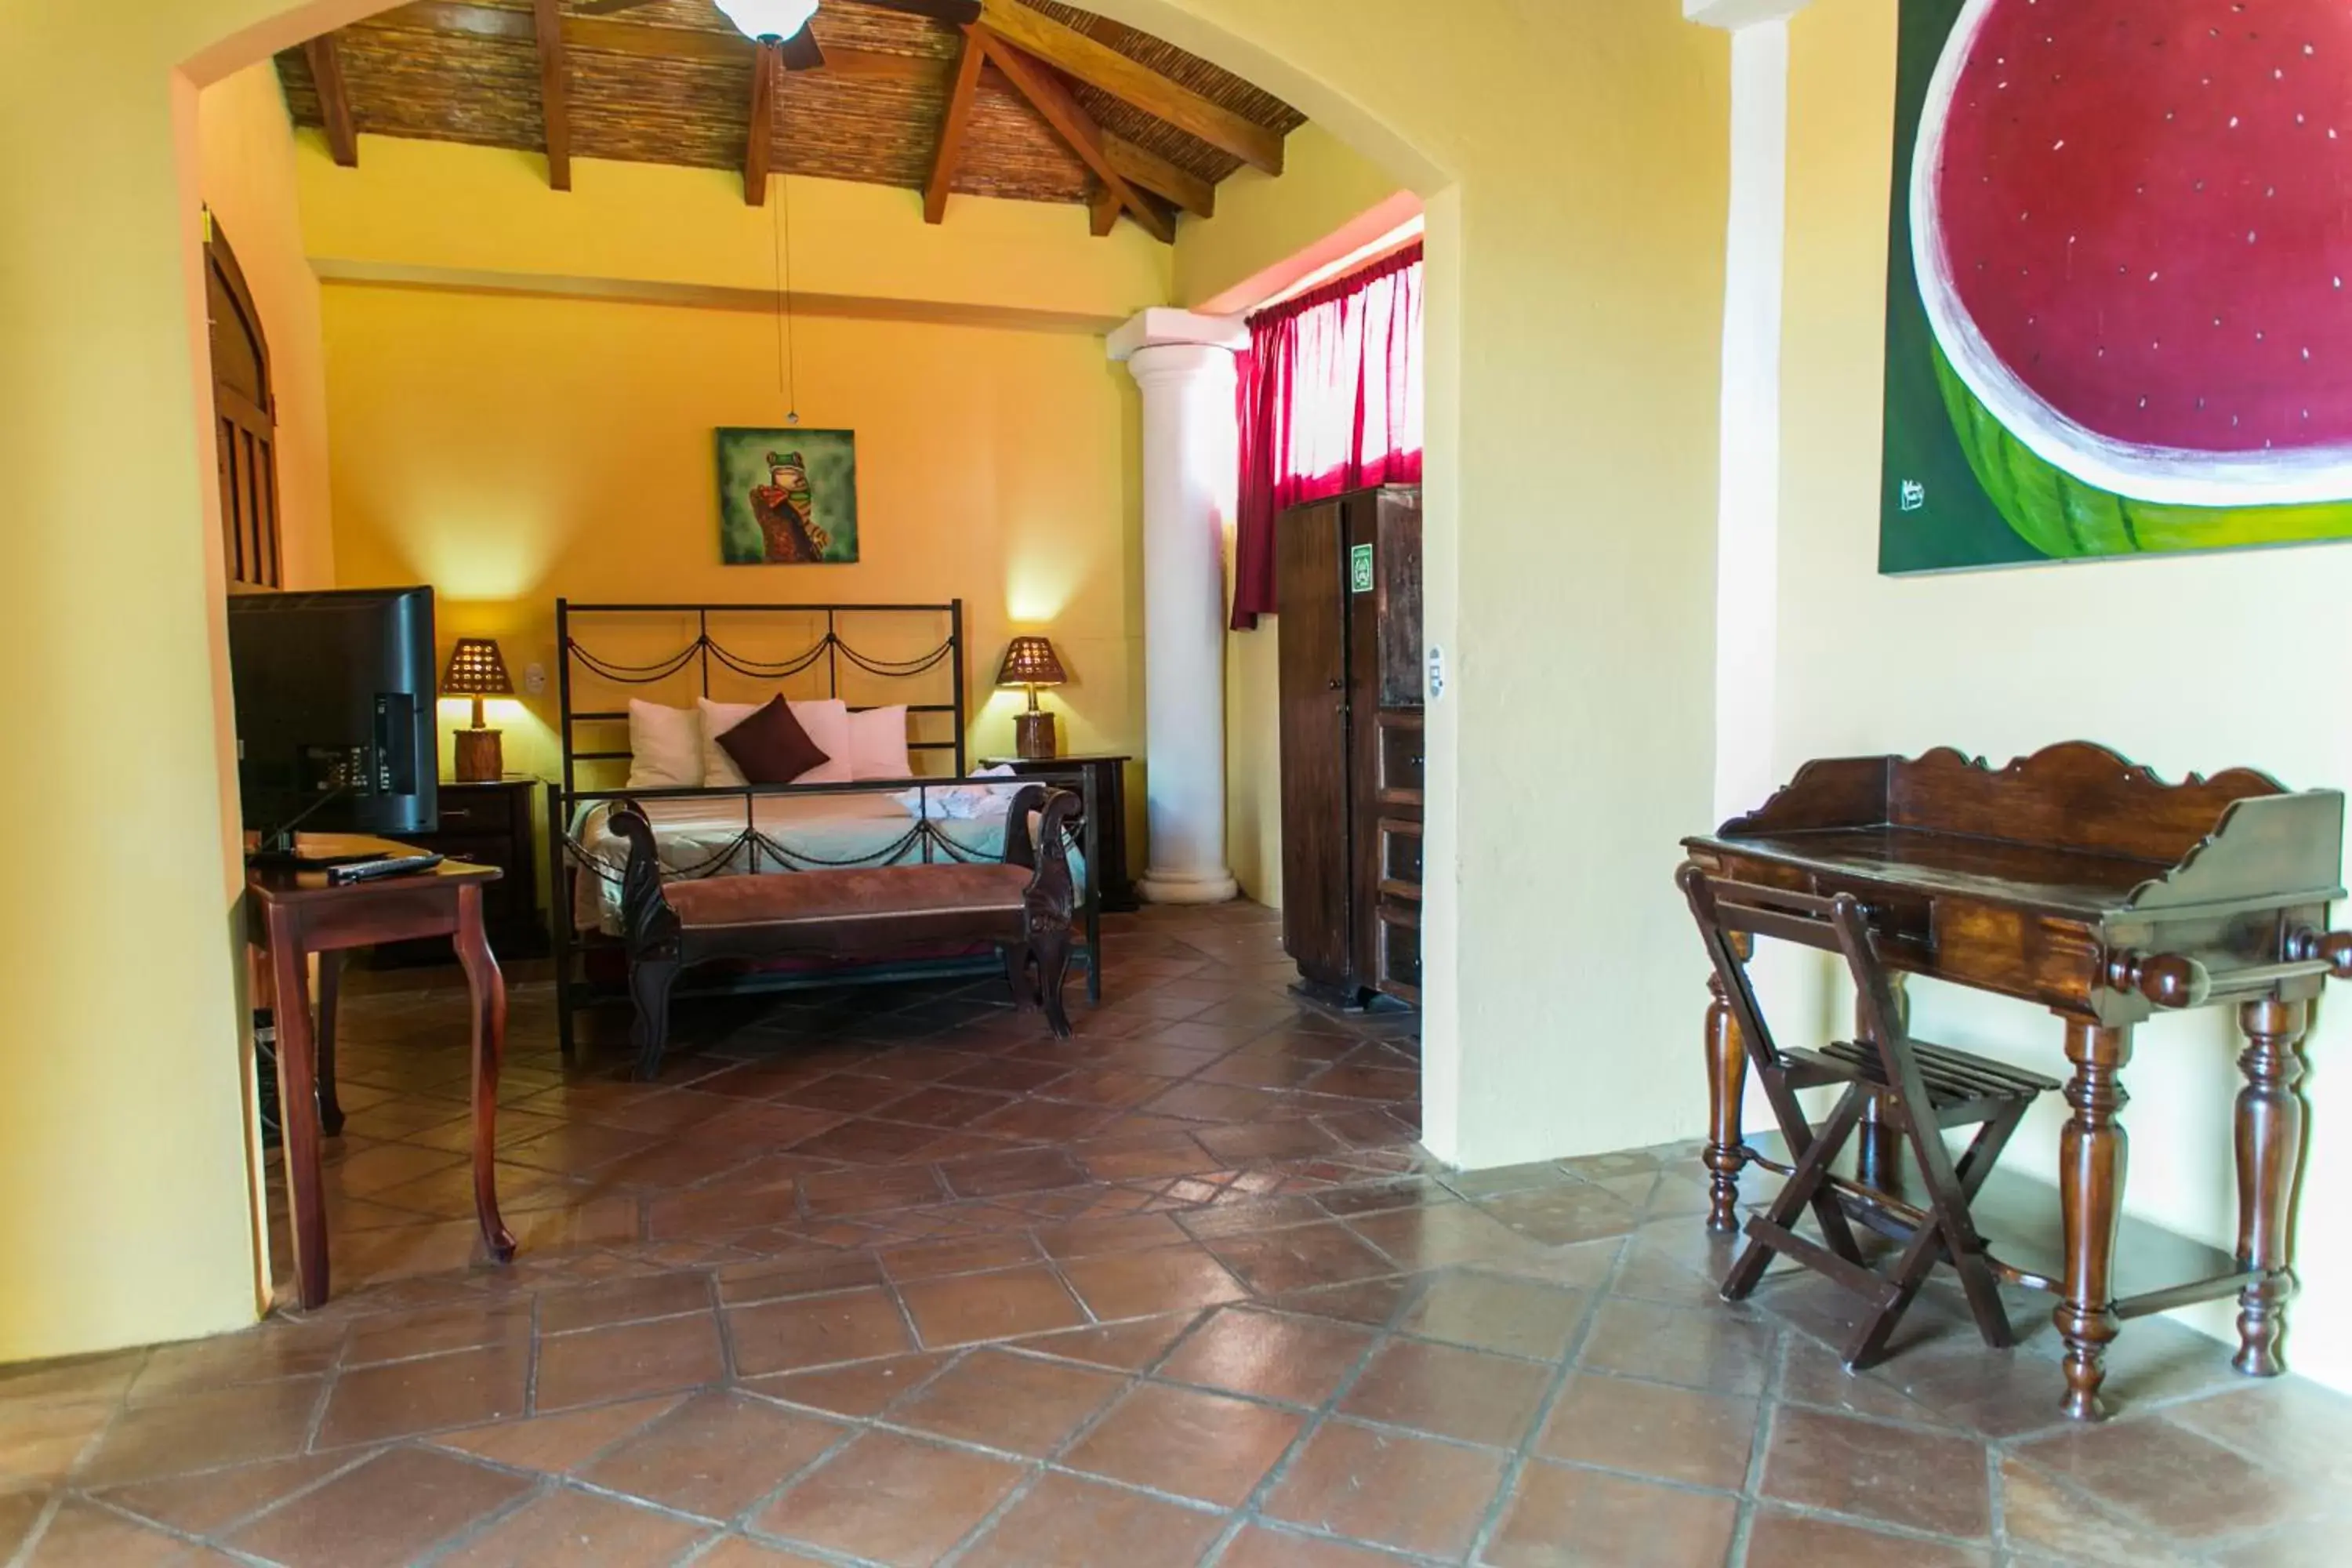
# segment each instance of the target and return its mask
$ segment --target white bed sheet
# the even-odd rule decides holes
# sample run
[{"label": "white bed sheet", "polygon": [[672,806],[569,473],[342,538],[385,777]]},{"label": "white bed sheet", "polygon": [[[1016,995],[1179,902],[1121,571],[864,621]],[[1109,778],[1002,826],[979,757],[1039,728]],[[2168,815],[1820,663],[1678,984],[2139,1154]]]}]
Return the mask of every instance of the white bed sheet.
[{"label": "white bed sheet", "polygon": [[[780,865],[772,849],[759,848],[759,870],[763,875],[813,868],[811,860],[872,866],[922,862],[926,847],[912,813],[887,792],[755,797],[752,821],[761,835],[800,859],[796,866]],[[700,875],[745,874],[751,870],[751,847],[734,845],[745,826],[744,796],[650,800],[641,803],[655,831],[657,854],[667,873]],[[627,842],[607,824],[613,802],[598,802],[575,807],[572,836],[593,863],[576,879],[573,916],[575,928],[620,934],[620,878],[627,861]],[[934,819],[933,830],[973,858],[1001,859],[1007,816],[1001,810],[979,817]],[[1071,851],[1072,874],[1084,895],[1083,857]],[[930,845],[932,858],[949,860],[948,850]]]}]

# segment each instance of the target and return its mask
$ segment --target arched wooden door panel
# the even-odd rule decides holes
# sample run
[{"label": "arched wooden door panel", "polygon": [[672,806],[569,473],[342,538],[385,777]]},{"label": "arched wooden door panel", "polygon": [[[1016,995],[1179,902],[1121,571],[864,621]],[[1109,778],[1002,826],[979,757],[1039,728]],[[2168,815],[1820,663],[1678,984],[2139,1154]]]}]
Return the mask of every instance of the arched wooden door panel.
[{"label": "arched wooden door panel", "polygon": [[276,589],[282,585],[278,486],[274,446],[274,400],[270,387],[268,346],[257,310],[226,237],[208,214],[205,271],[225,556],[230,589]]}]

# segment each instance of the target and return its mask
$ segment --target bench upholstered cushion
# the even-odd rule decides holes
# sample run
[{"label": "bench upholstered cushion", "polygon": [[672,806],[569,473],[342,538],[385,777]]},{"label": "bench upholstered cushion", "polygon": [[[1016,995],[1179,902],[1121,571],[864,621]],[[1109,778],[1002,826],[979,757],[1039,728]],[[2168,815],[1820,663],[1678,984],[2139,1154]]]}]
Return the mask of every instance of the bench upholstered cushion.
[{"label": "bench upholstered cushion", "polygon": [[932,864],[684,879],[667,884],[662,891],[685,930],[700,930],[1019,910],[1034,873],[1024,868],[997,864]]}]

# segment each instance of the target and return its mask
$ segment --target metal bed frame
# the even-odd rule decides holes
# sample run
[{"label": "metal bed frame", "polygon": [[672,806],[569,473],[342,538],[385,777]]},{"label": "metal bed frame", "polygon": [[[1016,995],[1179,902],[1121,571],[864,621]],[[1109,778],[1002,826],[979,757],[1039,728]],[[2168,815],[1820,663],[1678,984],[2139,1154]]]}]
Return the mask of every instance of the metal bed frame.
[{"label": "metal bed frame", "polygon": [[[625,987],[598,988],[582,968],[591,952],[622,947],[619,939],[574,926],[577,880],[588,858],[571,835],[571,818],[580,805],[625,800],[738,799],[744,805],[744,834],[696,875],[716,874],[747,850],[751,874],[762,874],[763,856],[780,870],[803,870],[815,861],[767,837],[755,819],[760,799],[920,791],[926,795],[905,837],[856,864],[896,864],[919,843],[924,864],[939,858],[971,858],[969,847],[936,827],[928,792],[969,783],[963,601],[942,604],[590,604],[556,602],[561,782],[546,786],[559,1040],[567,1058],[573,1050],[575,1014],[601,1000],[625,998]],[[916,679],[946,667],[952,679],[952,701],[907,704],[908,713],[951,715],[951,741],[908,740],[909,753],[952,753],[952,775],[844,784],[647,789],[583,789],[579,784],[580,764],[626,763],[631,752],[582,749],[580,728],[627,723],[627,709],[581,710],[574,706],[574,667],[609,684],[655,685],[692,670],[700,697],[710,698],[714,664],[747,679],[774,683],[824,670],[822,699],[839,697],[844,662],[880,680]],[[920,958],[744,975],[678,992],[685,996],[773,992],[820,986],[1000,973],[998,957],[991,952],[970,957]],[[616,665],[582,646],[577,620],[692,616],[696,635],[682,647],[646,665]],[[1084,802],[1081,831],[1083,949],[1088,1000],[1100,1002],[1099,822],[1091,775],[1074,771],[1025,778],[1076,792]],[[814,644],[782,660],[754,659],[712,638],[712,616],[823,616],[824,630]],[[944,616],[946,640],[914,659],[875,659],[855,648],[840,636],[842,616]]]}]

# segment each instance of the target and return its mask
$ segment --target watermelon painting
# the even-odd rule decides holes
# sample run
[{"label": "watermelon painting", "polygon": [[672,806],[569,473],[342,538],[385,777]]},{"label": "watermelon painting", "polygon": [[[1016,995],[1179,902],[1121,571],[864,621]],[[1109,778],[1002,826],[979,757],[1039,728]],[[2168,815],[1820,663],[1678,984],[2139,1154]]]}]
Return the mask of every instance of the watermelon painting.
[{"label": "watermelon painting", "polygon": [[1887,573],[2352,538],[2352,8],[2336,0],[1902,0],[1890,249],[1881,569]]}]

